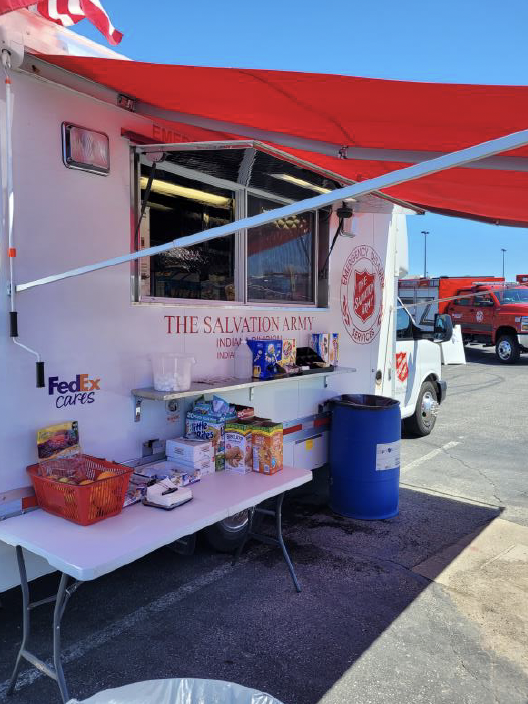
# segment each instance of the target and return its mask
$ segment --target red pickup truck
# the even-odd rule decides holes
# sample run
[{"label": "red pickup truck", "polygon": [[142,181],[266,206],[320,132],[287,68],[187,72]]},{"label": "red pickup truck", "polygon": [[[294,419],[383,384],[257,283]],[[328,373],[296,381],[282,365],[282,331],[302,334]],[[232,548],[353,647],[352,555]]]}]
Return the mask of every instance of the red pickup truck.
[{"label": "red pickup truck", "polygon": [[528,285],[490,282],[472,285],[459,290],[455,294],[459,299],[448,303],[446,312],[450,314],[454,325],[461,324],[464,342],[477,342],[495,346],[497,357],[503,363],[508,364],[517,363],[522,352],[528,352]]}]

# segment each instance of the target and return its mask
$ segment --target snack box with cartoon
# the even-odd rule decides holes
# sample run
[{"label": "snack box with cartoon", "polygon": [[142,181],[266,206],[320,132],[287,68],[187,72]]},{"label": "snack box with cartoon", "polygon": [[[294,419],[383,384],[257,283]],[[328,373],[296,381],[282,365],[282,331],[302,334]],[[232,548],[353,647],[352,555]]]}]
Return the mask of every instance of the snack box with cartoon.
[{"label": "snack box with cartoon", "polygon": [[296,339],[282,339],[282,349],[281,366],[288,365],[296,365]]},{"label": "snack box with cartoon", "polygon": [[253,354],[253,377],[261,379],[269,379],[284,371],[279,367],[282,359],[282,339],[273,339],[269,340],[246,340]]},{"label": "snack box with cartoon", "polygon": [[242,474],[252,471],[253,464],[252,445],[252,432],[253,422],[227,421],[225,429],[225,470]]},{"label": "snack box with cartoon", "polygon": [[[225,465],[225,421],[236,419],[238,410],[223,399],[214,395],[212,400],[207,401],[203,397],[197,400],[192,409],[186,414],[185,436],[190,439],[196,438],[211,441],[214,450],[215,470],[219,471],[223,470]],[[245,412],[253,415],[253,409],[240,409],[239,413]]]},{"label": "snack box with cartoon", "polygon": [[330,365],[330,333],[312,333],[311,338],[310,345],[323,361],[326,366]]},{"label": "snack box with cartoon", "polygon": [[330,364],[334,366],[338,364],[339,356],[339,333],[330,333]]},{"label": "snack box with cartoon", "polygon": [[269,422],[258,422],[253,424],[252,429],[253,465],[253,471],[266,474],[273,474],[283,469],[283,427],[282,423]]}]

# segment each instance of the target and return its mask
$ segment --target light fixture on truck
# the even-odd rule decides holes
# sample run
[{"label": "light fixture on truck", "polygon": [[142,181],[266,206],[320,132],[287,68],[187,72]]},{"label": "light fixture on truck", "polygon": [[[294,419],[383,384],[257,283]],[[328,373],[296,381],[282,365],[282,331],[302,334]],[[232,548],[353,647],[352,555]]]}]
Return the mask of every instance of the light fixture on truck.
[{"label": "light fixture on truck", "polygon": [[309,182],[299,178],[293,176],[288,174],[270,174],[272,177],[291,183],[300,187],[309,189],[322,194],[326,193],[330,193],[332,189],[326,188]]},{"label": "light fixture on truck", "polygon": [[62,126],[63,152],[63,159],[65,166],[106,176],[110,170],[109,138],[106,134],[64,122]]},{"label": "light fixture on truck", "polygon": [[[151,191],[162,195],[171,196],[176,196],[198,201],[206,204],[225,208],[231,206],[231,199],[225,196],[221,196],[196,189],[182,186],[157,179],[153,179],[151,189]],[[147,177],[142,176],[140,180],[140,185],[142,189],[146,188],[148,181]]]}]

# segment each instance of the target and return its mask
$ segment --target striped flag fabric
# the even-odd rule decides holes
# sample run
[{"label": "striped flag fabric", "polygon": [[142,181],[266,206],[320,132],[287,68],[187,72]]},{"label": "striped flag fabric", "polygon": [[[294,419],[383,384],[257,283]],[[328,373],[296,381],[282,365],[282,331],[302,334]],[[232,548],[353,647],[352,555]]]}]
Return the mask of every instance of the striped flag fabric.
[{"label": "striped flag fabric", "polygon": [[54,23],[67,27],[75,24],[84,19],[88,19],[105,37],[111,44],[116,45],[121,41],[123,35],[114,27],[99,0],[40,0],[36,3],[32,0],[0,0],[0,15],[17,9],[28,8]]}]

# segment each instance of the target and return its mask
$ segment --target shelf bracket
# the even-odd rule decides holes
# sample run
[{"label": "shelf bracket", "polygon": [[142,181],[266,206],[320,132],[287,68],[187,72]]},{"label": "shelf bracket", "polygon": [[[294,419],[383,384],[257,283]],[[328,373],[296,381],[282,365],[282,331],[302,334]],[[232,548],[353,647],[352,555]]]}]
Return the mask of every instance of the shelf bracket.
[{"label": "shelf bracket", "polygon": [[324,378],[324,388],[328,388],[328,376],[325,375]]},{"label": "shelf bracket", "polygon": [[251,401],[255,400],[254,399],[255,386],[254,388],[253,386],[249,388],[249,400]]},{"label": "shelf bracket", "polygon": [[135,410],[134,421],[138,423],[141,419],[141,408],[143,399],[137,396],[135,396]]}]

